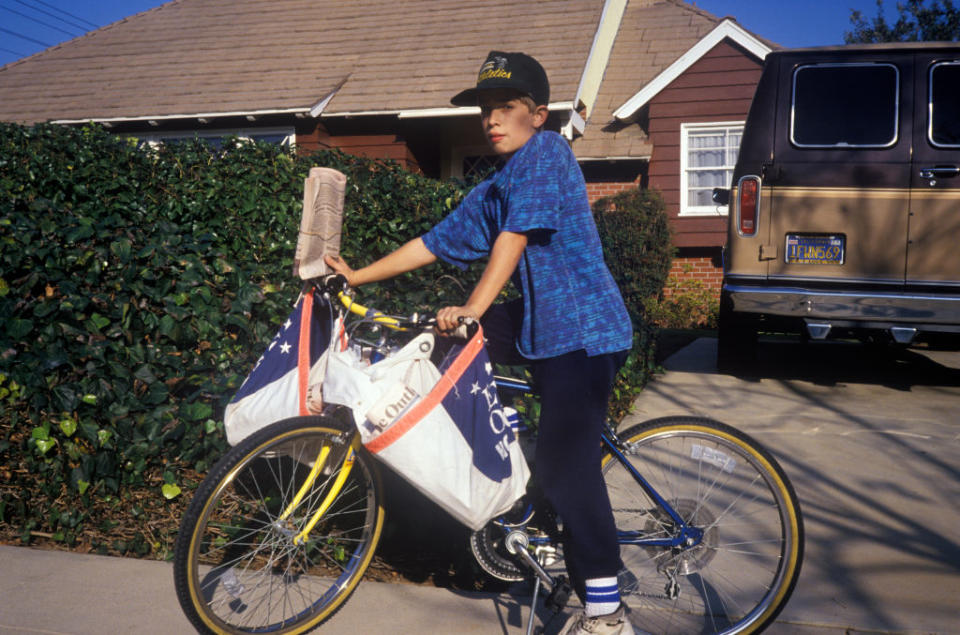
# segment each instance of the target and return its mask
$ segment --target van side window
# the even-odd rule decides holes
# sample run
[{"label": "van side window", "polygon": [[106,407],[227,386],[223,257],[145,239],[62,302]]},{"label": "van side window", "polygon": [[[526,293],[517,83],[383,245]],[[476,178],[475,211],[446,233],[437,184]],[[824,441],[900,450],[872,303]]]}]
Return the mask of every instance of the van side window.
[{"label": "van side window", "polygon": [[930,75],[930,102],[929,106],[930,120],[928,137],[931,143],[936,146],[945,147],[960,147],[960,62],[955,61],[934,64],[931,68]]},{"label": "van side window", "polygon": [[794,71],[790,139],[797,147],[823,148],[846,147],[888,147],[896,144],[898,132],[898,113],[899,75],[896,67],[889,64],[814,64],[799,67]]}]

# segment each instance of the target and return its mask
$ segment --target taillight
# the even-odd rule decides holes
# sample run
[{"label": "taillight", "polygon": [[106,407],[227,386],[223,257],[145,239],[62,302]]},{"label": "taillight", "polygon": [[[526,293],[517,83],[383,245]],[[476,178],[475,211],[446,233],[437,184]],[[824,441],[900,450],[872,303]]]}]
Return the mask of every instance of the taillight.
[{"label": "taillight", "polygon": [[755,235],[757,228],[757,216],[760,188],[760,178],[755,176],[746,176],[741,178],[738,184],[737,213],[738,230],[741,235],[748,236]]}]

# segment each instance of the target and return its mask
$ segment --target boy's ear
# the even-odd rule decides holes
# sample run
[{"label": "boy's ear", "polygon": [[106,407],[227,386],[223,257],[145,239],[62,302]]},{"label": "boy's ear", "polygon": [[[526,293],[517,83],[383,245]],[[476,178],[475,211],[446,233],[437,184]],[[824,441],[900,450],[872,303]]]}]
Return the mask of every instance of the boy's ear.
[{"label": "boy's ear", "polygon": [[536,128],[541,128],[545,123],[548,117],[549,112],[547,106],[543,105],[540,105],[535,108],[533,115],[534,119],[534,124]]}]

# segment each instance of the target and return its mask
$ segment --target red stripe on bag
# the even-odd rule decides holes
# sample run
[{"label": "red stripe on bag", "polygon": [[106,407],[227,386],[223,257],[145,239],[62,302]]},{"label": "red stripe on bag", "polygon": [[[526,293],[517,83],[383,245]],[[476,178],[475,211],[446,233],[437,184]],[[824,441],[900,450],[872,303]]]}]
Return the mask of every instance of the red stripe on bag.
[{"label": "red stripe on bag", "polygon": [[301,416],[306,416],[310,414],[306,404],[308,388],[310,365],[310,336],[313,300],[313,294],[312,289],[303,295],[303,303],[301,308],[299,340],[298,345],[298,377],[299,411]]},{"label": "red stripe on bag", "polygon": [[478,328],[477,332],[464,348],[431,391],[409,411],[377,437],[364,445],[371,453],[377,453],[385,449],[398,440],[415,425],[439,405],[474,360],[484,345],[482,330]]}]

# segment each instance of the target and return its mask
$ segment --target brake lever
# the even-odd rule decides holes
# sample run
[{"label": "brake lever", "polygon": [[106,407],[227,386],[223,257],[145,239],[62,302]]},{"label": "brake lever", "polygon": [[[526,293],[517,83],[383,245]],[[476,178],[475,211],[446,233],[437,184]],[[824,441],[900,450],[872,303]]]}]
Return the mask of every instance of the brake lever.
[{"label": "brake lever", "polygon": [[324,291],[332,296],[335,296],[342,291],[346,291],[349,287],[346,277],[338,273],[336,274],[330,274],[322,278],[322,282],[321,285]]},{"label": "brake lever", "polygon": [[479,328],[479,321],[469,317],[460,317],[458,320],[459,326],[448,334],[449,336],[467,340],[472,338],[476,333]]}]

